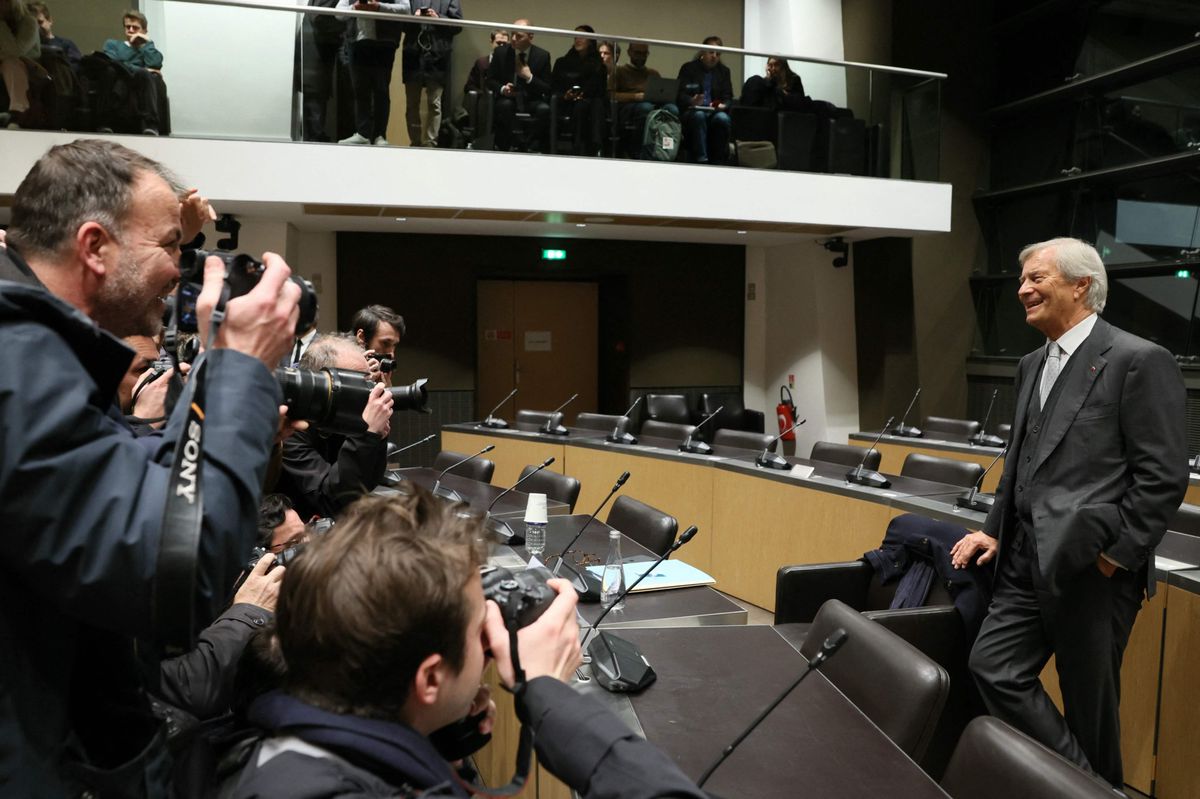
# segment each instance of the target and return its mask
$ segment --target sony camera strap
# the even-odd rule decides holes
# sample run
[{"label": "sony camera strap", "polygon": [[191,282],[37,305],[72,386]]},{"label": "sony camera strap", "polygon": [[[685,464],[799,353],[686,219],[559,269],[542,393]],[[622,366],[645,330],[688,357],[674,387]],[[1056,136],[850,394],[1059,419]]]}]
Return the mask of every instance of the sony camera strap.
[{"label": "sony camera strap", "polygon": [[[189,379],[193,386],[185,420],[175,445],[162,524],[157,565],[152,588],[152,622],[157,641],[164,646],[168,655],[182,653],[191,649],[194,643],[196,562],[203,522],[202,480],[207,358],[202,355],[196,362]],[[211,318],[206,351],[210,351],[218,329],[225,316],[224,310],[229,296],[229,286],[225,284]],[[173,318],[168,336],[176,329]]]}]

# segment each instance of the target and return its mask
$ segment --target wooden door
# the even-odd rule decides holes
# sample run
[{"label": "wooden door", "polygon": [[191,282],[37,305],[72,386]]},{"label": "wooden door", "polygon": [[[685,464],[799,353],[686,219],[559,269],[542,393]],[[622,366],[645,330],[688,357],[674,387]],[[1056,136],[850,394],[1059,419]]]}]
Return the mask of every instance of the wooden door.
[{"label": "wooden door", "polygon": [[518,388],[518,395],[497,414],[511,422],[517,408],[550,411],[578,392],[578,398],[564,409],[565,424],[571,424],[579,412],[596,410],[598,398],[598,288],[596,283],[539,281],[479,281],[477,286],[478,316],[477,414],[481,418],[513,388]]}]

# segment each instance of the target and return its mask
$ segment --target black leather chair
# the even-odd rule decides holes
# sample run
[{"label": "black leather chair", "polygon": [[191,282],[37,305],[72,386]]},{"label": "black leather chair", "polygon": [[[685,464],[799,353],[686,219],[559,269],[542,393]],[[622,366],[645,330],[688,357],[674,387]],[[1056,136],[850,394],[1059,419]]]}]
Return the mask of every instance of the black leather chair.
[{"label": "black leather chair", "polygon": [[730,429],[718,429],[714,435],[712,443],[715,451],[724,449],[729,450],[752,451],[760,453],[769,446],[772,453],[778,448],[773,435],[762,433]]},{"label": "black leather chair", "polygon": [[[549,498],[565,503],[569,506],[569,512],[573,513],[582,485],[578,479],[544,469],[537,474],[521,484],[520,490],[526,493],[543,493]],[[522,470],[520,477],[523,479],[538,468],[537,465],[529,465]]]},{"label": "black leather chair", "polygon": [[1003,423],[998,425],[996,435],[1007,443],[1010,442],[1011,437],[1012,425],[1009,423]]},{"label": "black leather chair", "polygon": [[764,433],[764,414],[760,411],[745,409],[741,395],[729,393],[703,393],[700,400],[698,421],[721,407],[721,412],[704,427],[702,432],[711,430],[710,436],[720,429],[729,429],[760,433]]},{"label": "black leather chair", "polygon": [[688,437],[694,434],[696,429],[694,425],[688,424],[682,424],[652,420],[646,420],[642,426],[640,436],[667,439],[681,443]]},{"label": "black leather chair", "polygon": [[[872,449],[868,451],[863,447],[820,441],[814,443],[810,455],[810,460],[834,463],[851,467],[857,467],[861,462],[865,470],[878,470],[881,462],[881,454],[878,450]],[[866,458],[864,463],[864,454]]]},{"label": "black leather chair", "polygon": [[969,488],[974,485],[984,473],[984,467],[980,464],[933,456],[913,452],[906,457],[901,469],[901,475],[921,479]]},{"label": "black leather chair", "polygon": [[545,429],[552,416],[556,417],[549,426],[554,427],[562,423],[562,412],[553,413],[546,411],[539,411],[523,409],[517,412],[514,422],[515,429],[528,432],[536,432]]},{"label": "black leather chair", "polygon": [[926,435],[941,433],[965,437],[969,437],[978,433],[981,428],[980,422],[969,420],[944,417],[928,416],[925,420],[923,431]]},{"label": "black leather chair", "polygon": [[1193,536],[1200,536],[1200,506],[1183,503],[1177,510],[1167,529]]},{"label": "black leather chair", "polygon": [[658,555],[663,554],[673,544],[678,528],[678,522],[676,518],[629,496],[618,496],[611,509],[606,520],[607,524]]},{"label": "black leather chair", "polygon": [[647,394],[645,403],[647,419],[657,421],[686,425],[692,423],[692,416],[687,404],[687,399],[684,395],[678,394],[663,395],[659,394]]},{"label": "black leather chair", "polygon": [[577,415],[574,426],[583,429],[612,432],[615,426],[621,432],[627,432],[631,424],[630,418],[626,416],[582,412]]},{"label": "black leather chair", "polygon": [[1114,791],[1107,783],[1081,769],[1056,753],[992,716],[979,716],[967,726],[940,783],[944,791],[955,799],[1010,799],[1017,796],[1023,799],[1112,799]]},{"label": "black leather chair", "polygon": [[[495,468],[495,462],[482,458],[476,458],[452,469],[447,473],[464,477],[481,482],[490,484]],[[448,468],[453,464],[466,458],[467,454],[442,450],[435,457],[432,468],[440,472]]]},{"label": "black leather chair", "polygon": [[819,651],[824,640],[840,627],[849,635],[845,644],[822,668],[822,673],[907,755],[920,762],[934,735],[950,688],[950,679],[945,669],[897,635],[839,600],[831,599],[822,606],[800,651],[809,660]]}]

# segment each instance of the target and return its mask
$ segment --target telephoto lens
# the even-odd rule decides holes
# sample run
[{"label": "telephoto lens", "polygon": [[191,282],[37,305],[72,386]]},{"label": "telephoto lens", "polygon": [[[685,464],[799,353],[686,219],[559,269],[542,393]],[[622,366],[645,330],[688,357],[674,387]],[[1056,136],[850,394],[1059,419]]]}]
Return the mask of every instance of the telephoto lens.
[{"label": "telephoto lens", "polygon": [[[367,426],[362,415],[375,384],[366,373],[332,367],[316,371],[305,370],[293,367],[276,368],[276,378],[283,392],[288,417],[295,420],[304,420],[326,432],[349,434],[365,432]],[[391,388],[394,410],[408,410],[428,413],[426,379],[422,378],[410,385]]]}]

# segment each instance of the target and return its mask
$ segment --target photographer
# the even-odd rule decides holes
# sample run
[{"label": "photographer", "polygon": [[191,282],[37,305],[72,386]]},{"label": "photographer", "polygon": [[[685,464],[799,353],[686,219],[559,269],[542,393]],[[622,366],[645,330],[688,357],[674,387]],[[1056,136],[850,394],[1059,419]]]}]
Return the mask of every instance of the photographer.
[{"label": "photographer", "polygon": [[403,317],[386,306],[375,304],[360,309],[353,317],[350,329],[360,346],[368,352],[372,378],[389,386],[392,385],[392,370],[382,371],[378,368],[381,360],[385,359],[394,364],[395,352],[401,338],[405,335],[406,327]]},{"label": "photographer", "polygon": [[[344,435],[312,428],[297,432],[284,442],[282,468],[276,490],[288,496],[302,520],[316,515],[332,517],[360,496],[379,485],[386,469],[386,449],[394,398],[382,383],[376,383],[361,416],[366,428],[361,432]],[[335,335],[322,335],[317,337],[301,359],[298,368],[311,371],[332,368],[368,372],[366,355],[352,337]]]},{"label": "photographer", "polygon": [[[6,654],[0,661],[0,783],[14,795],[166,795],[162,726],[149,712],[133,637],[154,643],[156,617],[152,602],[174,446],[143,447],[124,424],[115,401],[117,387],[134,354],[117,337],[158,334],[167,297],[178,279],[182,188],[163,166],[114,142],[82,140],[54,147],[35,164],[15,193],[6,250],[0,253],[0,360],[0,429],[5,430],[0,468],[0,501],[10,533],[0,537],[0,632]],[[271,369],[291,343],[299,291],[282,259],[268,252],[265,273],[252,291],[225,304],[226,317],[205,356],[204,445],[193,486],[204,497],[194,587],[190,586],[197,628],[216,618],[253,544],[258,495],[279,420],[281,393]],[[209,258],[196,309],[204,336],[224,281],[223,265]],[[163,442],[178,442],[197,385],[191,379],[165,430]]]},{"label": "photographer", "polygon": [[[419,489],[413,495],[359,500],[329,534],[317,541],[290,567],[278,600],[274,646],[286,665],[282,689],[263,694],[250,705],[247,718],[261,731],[258,738],[232,751],[225,764],[242,766],[224,785],[224,797],[420,796],[461,798],[468,795],[428,735],[471,714],[485,713],[478,729],[490,731],[494,709],[480,685],[489,656],[495,656],[500,679],[511,689],[515,684],[509,637],[496,602],[485,601],[480,576],[479,521],[458,515],[457,508]],[[640,738],[594,699],[580,695],[563,683],[580,662],[575,593],[564,579],[548,583],[557,595],[542,616],[518,632],[519,657],[527,681],[517,695],[518,708],[533,728],[539,761],[586,797],[704,797],[664,753]]]}]

